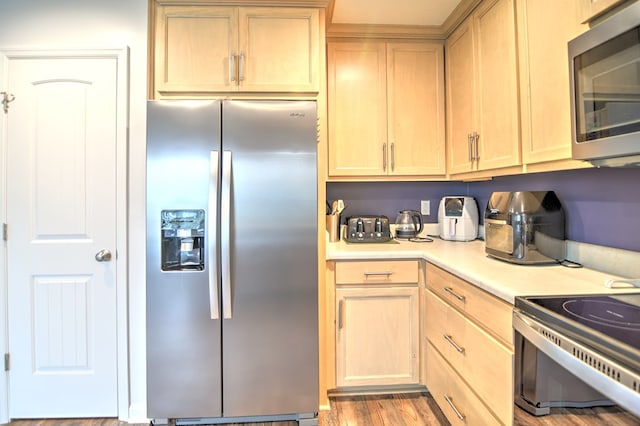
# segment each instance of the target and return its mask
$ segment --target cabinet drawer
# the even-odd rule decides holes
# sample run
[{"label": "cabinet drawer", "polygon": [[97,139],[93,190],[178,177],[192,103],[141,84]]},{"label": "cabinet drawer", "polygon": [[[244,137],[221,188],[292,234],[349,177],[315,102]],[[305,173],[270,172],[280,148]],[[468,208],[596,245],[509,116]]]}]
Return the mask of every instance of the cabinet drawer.
[{"label": "cabinet drawer", "polygon": [[413,284],[418,283],[419,271],[419,263],[416,259],[409,261],[373,261],[351,262],[336,262],[336,285],[347,284],[378,284],[401,283],[409,283]]},{"label": "cabinet drawer", "polygon": [[457,371],[461,372],[464,367],[465,356],[464,353],[466,327],[464,318],[432,292],[427,290],[425,307],[426,315],[426,335],[429,340]]},{"label": "cabinet drawer", "polygon": [[511,348],[513,348],[512,314],[513,306],[446,271],[432,264],[428,264],[426,276],[427,286],[446,301],[475,320]]},{"label": "cabinet drawer", "polygon": [[513,382],[514,357],[513,352],[509,350],[490,335],[471,321],[466,321],[464,340],[461,344],[464,350],[465,361],[460,372],[469,385],[502,422],[507,424],[513,417]]},{"label": "cabinet drawer", "polygon": [[494,412],[501,419],[505,421],[513,416],[513,353],[495,339],[429,290],[426,297],[426,328],[429,341],[477,394]]},{"label": "cabinet drawer", "polygon": [[431,344],[427,342],[427,386],[434,399],[452,425],[467,425],[465,426],[496,424],[501,424],[490,411],[463,381],[460,377],[442,357]]}]

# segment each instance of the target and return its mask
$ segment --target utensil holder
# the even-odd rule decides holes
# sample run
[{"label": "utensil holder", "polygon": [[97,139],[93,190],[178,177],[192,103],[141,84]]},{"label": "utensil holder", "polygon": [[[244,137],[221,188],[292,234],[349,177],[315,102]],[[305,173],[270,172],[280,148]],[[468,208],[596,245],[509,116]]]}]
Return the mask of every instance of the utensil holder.
[{"label": "utensil holder", "polygon": [[329,234],[329,242],[336,242],[340,240],[340,214],[331,214],[326,216],[326,228]]}]

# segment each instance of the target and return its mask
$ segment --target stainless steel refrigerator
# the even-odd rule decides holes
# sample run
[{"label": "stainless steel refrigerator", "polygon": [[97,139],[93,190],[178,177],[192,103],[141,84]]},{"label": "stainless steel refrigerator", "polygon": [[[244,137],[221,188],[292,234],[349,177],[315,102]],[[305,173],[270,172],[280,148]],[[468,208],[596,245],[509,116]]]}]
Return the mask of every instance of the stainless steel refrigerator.
[{"label": "stainless steel refrigerator", "polygon": [[305,101],[148,101],[147,160],[147,287],[147,411],[151,419],[167,419],[171,423],[217,423],[256,420],[299,420],[302,424],[317,422],[318,398],[317,218],[317,115],[315,102]]}]

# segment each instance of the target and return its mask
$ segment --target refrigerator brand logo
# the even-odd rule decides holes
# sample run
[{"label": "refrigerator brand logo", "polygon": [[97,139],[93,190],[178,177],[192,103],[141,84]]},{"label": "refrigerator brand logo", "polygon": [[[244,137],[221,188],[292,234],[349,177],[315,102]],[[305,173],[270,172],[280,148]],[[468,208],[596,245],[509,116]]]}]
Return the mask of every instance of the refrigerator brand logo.
[{"label": "refrigerator brand logo", "polygon": [[306,116],[306,114],[301,112],[291,112],[290,115],[290,117],[299,117],[301,118]]}]

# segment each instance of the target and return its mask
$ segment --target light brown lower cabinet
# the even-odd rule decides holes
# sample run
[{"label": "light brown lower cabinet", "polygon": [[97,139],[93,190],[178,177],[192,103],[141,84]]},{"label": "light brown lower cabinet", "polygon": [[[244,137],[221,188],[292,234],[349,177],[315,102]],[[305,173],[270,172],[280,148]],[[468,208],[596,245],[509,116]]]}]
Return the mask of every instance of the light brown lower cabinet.
[{"label": "light brown lower cabinet", "polygon": [[[511,305],[432,265],[427,265],[426,275],[427,287],[425,309],[426,313],[425,326],[427,343],[426,383],[429,390],[434,396],[438,404],[452,424],[498,424],[511,425],[513,421],[513,367],[514,357],[513,346],[505,341],[503,324],[496,328],[491,327],[494,318],[501,318],[511,327]],[[450,296],[451,300],[440,296],[441,292]]]},{"label": "light brown lower cabinet", "polygon": [[335,341],[336,359],[336,388],[414,385],[419,383],[420,367],[419,262],[415,261],[367,261],[363,262],[337,262],[335,299],[336,307]]}]

